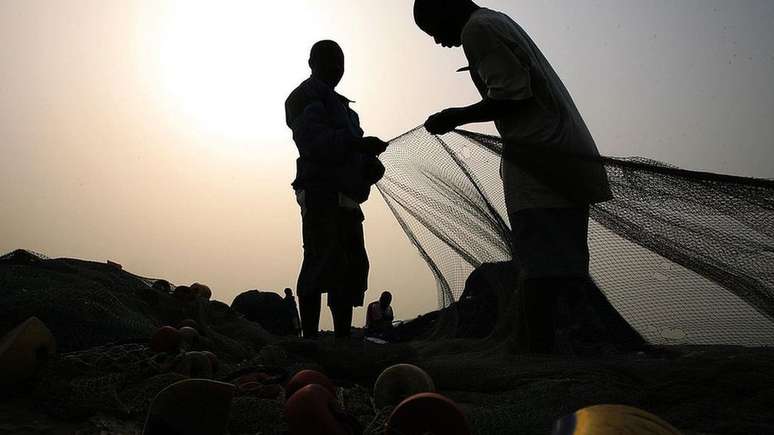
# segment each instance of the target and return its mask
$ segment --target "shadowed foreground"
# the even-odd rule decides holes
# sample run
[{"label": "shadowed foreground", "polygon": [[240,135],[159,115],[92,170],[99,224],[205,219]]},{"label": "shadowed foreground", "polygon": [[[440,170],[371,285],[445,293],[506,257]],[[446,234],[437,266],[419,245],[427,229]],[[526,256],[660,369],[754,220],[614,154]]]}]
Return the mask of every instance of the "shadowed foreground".
[{"label": "shadowed foreground", "polygon": [[[191,349],[213,351],[220,361],[211,378],[233,383],[238,375],[255,368],[276,373],[278,383],[304,368],[315,368],[328,374],[339,386],[339,400],[372,433],[386,410],[373,410],[370,394],[374,381],[383,369],[398,362],[409,362],[424,368],[432,377],[440,392],[461,404],[476,434],[549,434],[552,421],[585,406],[604,403],[632,404],[660,416],[687,434],[774,433],[774,415],[769,404],[774,403],[774,351],[767,348],[717,347],[660,348],[657,352],[610,355],[600,358],[546,357],[510,355],[495,346],[483,346],[480,340],[415,341],[384,346],[356,341],[350,346],[335,346],[331,336],[323,336],[319,343],[273,337],[255,324],[245,321],[224,303],[199,299],[183,301],[116,267],[98,263],[64,259],[46,260],[31,258],[0,261],[0,330],[3,334],[32,315],[42,319],[56,338],[59,352],[30,381],[5,394],[0,404],[0,433],[140,433],[151,400],[163,388],[187,376],[172,364],[171,355],[152,352],[148,341],[155,328],[193,318],[200,326],[201,337]],[[232,403],[229,426],[231,434],[282,433],[287,427],[282,415],[284,394],[267,395],[265,391],[241,391]]]}]

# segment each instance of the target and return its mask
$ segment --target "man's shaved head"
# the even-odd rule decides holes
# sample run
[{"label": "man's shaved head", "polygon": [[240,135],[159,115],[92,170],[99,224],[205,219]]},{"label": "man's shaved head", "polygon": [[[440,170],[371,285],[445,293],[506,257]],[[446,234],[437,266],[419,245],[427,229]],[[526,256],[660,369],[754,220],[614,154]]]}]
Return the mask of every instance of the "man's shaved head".
[{"label": "man's shaved head", "polygon": [[320,62],[338,56],[343,57],[343,52],[339,44],[331,40],[322,40],[315,43],[312,47],[310,53],[310,64]]},{"label": "man's shaved head", "polygon": [[309,65],[312,70],[312,75],[334,87],[338,84],[343,76],[344,70],[344,54],[339,44],[331,40],[323,40],[315,43],[311,48],[309,60]]},{"label": "man's shaved head", "polygon": [[415,0],[413,13],[415,22],[420,29],[435,39],[435,43],[448,47],[461,46],[461,32],[471,13],[480,8],[471,0]]},{"label": "man's shaved head", "polygon": [[441,0],[415,0],[413,11],[415,23],[421,28],[429,23],[432,17],[437,14],[440,9],[439,5],[444,1]]}]

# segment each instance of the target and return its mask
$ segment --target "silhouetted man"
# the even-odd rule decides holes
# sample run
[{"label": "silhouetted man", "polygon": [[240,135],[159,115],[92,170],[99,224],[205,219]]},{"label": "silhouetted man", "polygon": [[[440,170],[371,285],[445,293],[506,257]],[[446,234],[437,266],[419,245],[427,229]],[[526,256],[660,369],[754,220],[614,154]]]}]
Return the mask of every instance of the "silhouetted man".
[{"label": "silhouetted man", "polygon": [[587,240],[589,205],[611,199],[606,173],[597,159],[599,155],[594,141],[565,87],[541,52],[521,27],[504,14],[480,7],[470,0],[415,0],[414,11],[415,23],[443,47],[462,47],[469,63],[470,74],[482,98],[481,102],[465,107],[446,109],[429,117],[424,125],[431,134],[443,134],[468,123],[493,121],[505,143],[501,168],[507,209],[514,238],[514,260],[519,271],[523,337],[520,344],[530,351],[550,352],[554,341],[554,307],[559,289],[572,289],[587,283],[589,258]]},{"label": "silhouetted man", "polygon": [[283,302],[287,310],[287,315],[289,316],[290,322],[294,335],[299,336],[301,335],[301,324],[300,320],[297,306],[295,298],[292,289],[286,287],[284,290],[285,297],[283,298]]},{"label": "silhouetted man", "polygon": [[381,295],[378,301],[371,302],[367,308],[366,319],[366,323],[365,327],[367,335],[387,339],[390,337],[392,329],[392,322],[394,319],[394,314],[391,306],[392,296],[389,291],[384,291]]},{"label": "silhouetted man", "polygon": [[321,304],[321,293],[327,292],[336,338],[345,338],[350,336],[353,306],[362,306],[367,284],[369,264],[365,248],[362,224],[364,217],[359,204],[367,199],[371,186],[384,174],[384,168],[376,157],[386,149],[387,144],[376,137],[363,137],[358,116],[348,105],[352,102],[334,91],[344,74],[344,54],[336,41],[318,41],[311,49],[309,64],[312,71],[311,77],[294,90],[286,101],[286,118],[300,155],[297,161],[297,175],[293,185],[301,209],[304,256],[297,287],[301,320],[304,338],[317,337]]}]

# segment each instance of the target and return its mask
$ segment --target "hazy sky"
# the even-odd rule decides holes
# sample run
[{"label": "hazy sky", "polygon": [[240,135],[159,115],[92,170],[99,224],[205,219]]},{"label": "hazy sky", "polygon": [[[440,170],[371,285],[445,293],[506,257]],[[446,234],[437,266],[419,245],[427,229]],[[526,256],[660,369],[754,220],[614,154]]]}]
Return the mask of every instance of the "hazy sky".
[{"label": "hazy sky", "polygon": [[[460,50],[443,50],[413,26],[410,0],[167,1],[163,0],[0,0],[0,252],[22,247],[52,255],[121,262],[128,271],[184,284],[199,280],[212,285],[216,298],[229,303],[238,292],[253,288],[279,290],[294,286],[301,258],[300,217],[290,187],[297,153],[284,122],[283,102],[288,93],[308,75],[307,55],[314,40],[337,39],[346,53],[346,75],[338,90],[353,99],[367,133],[388,139],[422,123],[427,115],[446,106],[475,102],[476,93],[467,75],[453,72],[466,63]],[[774,179],[774,4],[771,0],[600,0],[480,1],[481,5],[508,12],[533,36],[572,93],[604,155],[649,157],[691,168]],[[370,300],[385,288],[394,292],[397,317],[407,318],[436,307],[436,290],[431,276],[376,193],[365,207],[367,244],[372,264]],[[356,313],[356,322],[362,323],[362,309]]]}]

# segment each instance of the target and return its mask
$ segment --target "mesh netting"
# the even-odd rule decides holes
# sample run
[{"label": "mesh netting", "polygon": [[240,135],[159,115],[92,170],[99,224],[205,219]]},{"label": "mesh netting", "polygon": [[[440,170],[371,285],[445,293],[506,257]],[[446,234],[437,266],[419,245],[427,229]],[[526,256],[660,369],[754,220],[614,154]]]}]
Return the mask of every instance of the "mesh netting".
[{"label": "mesh netting", "polygon": [[[774,346],[774,181],[736,177],[683,170],[654,161],[640,158],[602,158],[615,199],[592,206],[589,233],[592,277],[616,309],[648,341],[655,344],[727,344],[757,346]],[[393,140],[381,158],[388,170],[378,186],[386,202],[436,278],[440,307],[446,307],[459,299],[469,274],[482,264],[508,261],[511,257],[511,237],[499,171],[503,146],[500,138],[460,130],[440,137],[429,134],[419,127]]]}]

